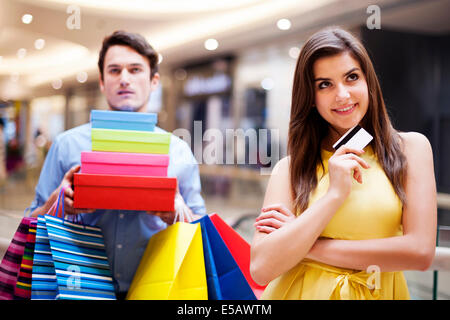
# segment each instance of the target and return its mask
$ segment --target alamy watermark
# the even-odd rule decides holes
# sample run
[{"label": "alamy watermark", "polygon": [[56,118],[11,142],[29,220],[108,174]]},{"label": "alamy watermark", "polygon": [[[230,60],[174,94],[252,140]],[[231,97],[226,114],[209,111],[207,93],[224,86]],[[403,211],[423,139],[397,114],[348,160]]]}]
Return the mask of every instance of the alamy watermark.
[{"label": "alamy watermark", "polygon": [[371,274],[368,278],[366,282],[367,287],[371,290],[375,289],[376,290],[381,288],[381,268],[377,265],[370,265],[366,270],[367,274]]},{"label": "alamy watermark", "polygon": [[[217,165],[228,165],[238,164],[260,165],[260,175],[270,175],[273,167],[280,159],[280,135],[278,129],[255,129],[251,128],[245,130],[240,128],[220,130],[215,128],[211,128],[204,131],[202,121],[194,121],[193,137],[189,130],[182,128],[176,129],[172,133],[182,139],[192,148],[195,159],[198,164]],[[185,161],[185,159],[175,157],[172,161]]]},{"label": "alamy watermark", "polygon": [[67,269],[67,274],[68,272],[69,276],[67,280],[67,288],[72,289],[81,289],[81,270],[79,266],[75,265],[69,265]]},{"label": "alamy watermark", "polygon": [[81,29],[81,9],[79,6],[75,5],[69,5],[66,10],[66,13],[70,15],[69,16],[66,21],[66,27],[70,30],[77,30]]},{"label": "alamy watermark", "polygon": [[371,15],[367,18],[366,23],[367,28],[371,30],[376,29],[381,29],[381,10],[379,6],[377,5],[371,5],[367,7],[366,13]]}]

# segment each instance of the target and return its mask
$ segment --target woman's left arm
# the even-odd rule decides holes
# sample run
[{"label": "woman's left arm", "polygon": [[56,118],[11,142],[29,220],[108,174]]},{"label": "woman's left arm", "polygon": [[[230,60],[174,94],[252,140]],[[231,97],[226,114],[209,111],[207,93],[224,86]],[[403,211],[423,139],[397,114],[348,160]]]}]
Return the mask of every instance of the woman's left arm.
[{"label": "woman's left arm", "polygon": [[406,204],[403,208],[402,222],[403,226],[403,236],[366,240],[317,240],[306,257],[311,259],[338,267],[360,270],[366,270],[370,266],[377,266],[382,272],[405,270],[425,270],[429,268],[434,257],[435,251],[437,220],[437,209],[436,190],[433,161],[433,156],[431,146],[427,138],[419,133],[401,133],[404,145],[403,149],[407,160],[407,173],[405,189],[406,197]]}]

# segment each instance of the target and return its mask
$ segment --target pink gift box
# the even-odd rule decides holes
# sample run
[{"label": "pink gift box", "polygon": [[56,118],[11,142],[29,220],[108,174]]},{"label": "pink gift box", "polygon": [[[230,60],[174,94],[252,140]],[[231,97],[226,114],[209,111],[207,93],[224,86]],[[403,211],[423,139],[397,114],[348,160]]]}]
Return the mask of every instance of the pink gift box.
[{"label": "pink gift box", "polygon": [[148,154],[130,153],[108,152],[85,151],[81,153],[81,173],[96,174],[122,175],[143,176],[148,176],[167,177],[167,172],[169,161],[169,156],[165,154]]}]

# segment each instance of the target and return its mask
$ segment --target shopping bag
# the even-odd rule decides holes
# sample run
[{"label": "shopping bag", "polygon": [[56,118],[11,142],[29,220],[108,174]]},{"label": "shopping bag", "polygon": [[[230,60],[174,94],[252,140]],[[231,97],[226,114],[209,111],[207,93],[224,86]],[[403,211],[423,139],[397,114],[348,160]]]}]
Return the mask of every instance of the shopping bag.
[{"label": "shopping bag", "polygon": [[24,217],[21,221],[5,254],[0,265],[0,300],[10,300],[14,299],[14,293],[23,255],[24,255],[27,238],[30,224],[36,218]]},{"label": "shopping bag", "polygon": [[[35,244],[34,250],[32,272],[31,295],[31,300],[54,300],[57,296],[57,286],[56,275],[46,225],[45,215],[38,215],[37,222]],[[47,215],[57,215],[59,212],[59,205],[62,193],[62,189],[58,197],[46,214]]]},{"label": "shopping bag", "polygon": [[245,277],[216,229],[208,216],[205,216],[193,222],[201,224],[201,228],[205,265],[208,288],[208,298],[211,300],[255,300],[256,298]]},{"label": "shopping bag", "polygon": [[32,275],[31,298],[33,300],[51,300],[56,299],[57,291],[56,275],[47,231],[45,217],[44,215],[39,215],[37,223],[35,245],[33,259]]},{"label": "shopping bag", "polygon": [[[104,245],[101,229],[94,226],[88,226],[78,221],[68,221],[64,215],[64,202],[62,201],[61,217],[48,214],[38,217],[38,229],[36,238],[35,255],[33,265],[32,298],[43,299],[84,299],[88,300],[109,299],[115,299],[114,288]],[[63,187],[58,198],[55,213],[59,212],[60,200],[64,198],[64,189]],[[81,217],[76,214],[76,218]],[[35,264],[37,268],[35,273]]]},{"label": "shopping bag", "polygon": [[215,213],[209,215],[212,222],[232,255],[239,266],[246,279],[248,283],[252,289],[256,297],[259,299],[261,295],[265,288],[265,286],[258,285],[252,278],[250,272],[250,246],[240,235]]},{"label": "shopping bag", "polygon": [[14,298],[20,300],[26,300],[31,298],[31,289],[32,273],[33,259],[35,243],[37,223],[37,219],[35,218],[30,222],[24,253],[22,259],[18,276],[14,293]]},{"label": "shopping bag", "polygon": [[114,287],[105,250],[102,233],[100,228],[85,225],[68,221],[62,218],[45,215],[45,221],[55,270],[57,285],[57,299],[90,299],[115,299]]},{"label": "shopping bag", "polygon": [[135,274],[127,296],[128,300],[206,300],[208,297],[206,276],[203,253],[201,230],[200,224],[191,224],[183,222],[177,222],[151,237]]}]

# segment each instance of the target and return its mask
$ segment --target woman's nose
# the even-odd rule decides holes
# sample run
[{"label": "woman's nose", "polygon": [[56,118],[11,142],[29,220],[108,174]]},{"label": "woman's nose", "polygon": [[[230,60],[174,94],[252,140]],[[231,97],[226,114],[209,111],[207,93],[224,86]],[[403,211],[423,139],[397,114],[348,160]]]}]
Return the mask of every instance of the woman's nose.
[{"label": "woman's nose", "polygon": [[349,97],[350,99],[350,94],[348,89],[345,85],[341,84],[340,83],[337,87],[336,100],[336,102],[342,102],[348,100]]}]

